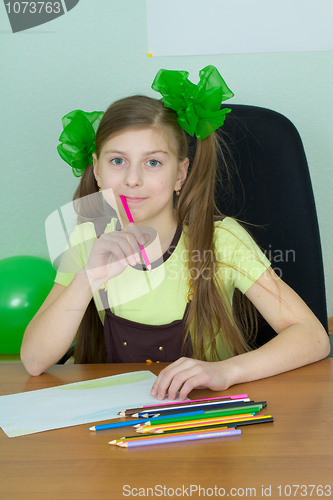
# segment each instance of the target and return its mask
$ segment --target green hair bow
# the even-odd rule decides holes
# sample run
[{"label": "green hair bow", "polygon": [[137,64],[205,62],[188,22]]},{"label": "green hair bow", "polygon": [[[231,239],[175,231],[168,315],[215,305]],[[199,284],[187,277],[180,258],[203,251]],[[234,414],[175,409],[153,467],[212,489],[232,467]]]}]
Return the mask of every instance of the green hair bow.
[{"label": "green hair bow", "polygon": [[60,143],[57,147],[58,152],[62,159],[72,167],[73,173],[76,177],[81,177],[87,165],[93,163],[92,155],[96,149],[95,140],[96,132],[104,112],[85,112],[81,110],[74,110],[63,117],[62,122],[64,129],[59,138]]},{"label": "green hair bow", "polygon": [[224,123],[225,115],[231,111],[231,109],[220,109],[222,102],[234,96],[232,92],[228,87],[217,69],[213,65],[208,65],[199,72],[200,80],[197,86],[188,80],[189,73],[185,71],[159,70],[152,84],[152,89],[159,92],[163,96],[162,100],[165,106],[170,108],[176,111],[178,116],[178,122],[183,129],[191,136],[196,135],[197,139],[201,140],[207,137]]}]

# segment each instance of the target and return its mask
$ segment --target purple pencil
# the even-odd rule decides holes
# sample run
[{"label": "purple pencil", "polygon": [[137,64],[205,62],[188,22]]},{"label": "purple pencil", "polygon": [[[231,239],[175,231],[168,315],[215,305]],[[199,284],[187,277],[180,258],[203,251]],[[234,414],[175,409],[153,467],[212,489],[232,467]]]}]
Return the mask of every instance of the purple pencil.
[{"label": "purple pencil", "polygon": [[161,444],[177,442],[215,438],[240,435],[242,430],[236,429],[234,430],[224,431],[220,431],[208,433],[198,434],[193,434],[173,436],[169,436],[162,438],[146,439],[131,441],[115,443],[121,447],[134,447],[151,445],[156,444]]}]

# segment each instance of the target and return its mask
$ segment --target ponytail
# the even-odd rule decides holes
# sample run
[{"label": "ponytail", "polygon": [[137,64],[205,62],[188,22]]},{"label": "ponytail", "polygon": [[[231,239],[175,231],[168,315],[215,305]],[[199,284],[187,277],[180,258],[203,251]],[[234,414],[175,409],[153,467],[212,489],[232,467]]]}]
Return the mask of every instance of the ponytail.
[{"label": "ponytail", "polygon": [[[76,335],[74,350],[74,362],[82,364],[85,363],[107,363],[107,353],[104,338],[104,329],[93,299],[92,298],[89,304],[82,319]],[[98,186],[93,173],[93,167],[89,164],[84,171],[80,182],[73,196],[74,208],[78,216],[78,224],[98,218],[100,209],[92,199],[92,197],[88,196],[98,192]]]},{"label": "ponytail", "polygon": [[178,217],[180,223],[186,225],[185,243],[189,252],[189,275],[193,293],[191,304],[185,326],[184,346],[188,337],[191,333],[194,357],[203,360],[219,360],[217,345],[217,337],[223,335],[225,347],[230,356],[249,351],[248,341],[256,327],[256,320],[251,302],[236,289],[233,308],[229,303],[223,284],[216,279],[215,272],[218,264],[216,256],[214,240],[214,214],[222,215],[218,210],[214,202],[218,143],[217,137],[214,133],[197,143],[197,147],[191,170],[181,192],[178,207]]}]

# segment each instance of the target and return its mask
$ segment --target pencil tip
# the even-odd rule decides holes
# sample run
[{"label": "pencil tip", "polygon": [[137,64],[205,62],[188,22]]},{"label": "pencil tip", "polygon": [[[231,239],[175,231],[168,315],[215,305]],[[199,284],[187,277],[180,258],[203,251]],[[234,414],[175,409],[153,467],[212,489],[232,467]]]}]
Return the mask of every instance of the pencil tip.
[{"label": "pencil tip", "polygon": [[93,431],[97,430],[95,428],[95,426],[88,428],[88,430]]},{"label": "pencil tip", "polygon": [[139,414],[137,413],[130,415],[134,418],[138,418]]},{"label": "pencil tip", "polygon": [[118,412],[118,415],[123,416],[125,416],[125,411],[120,411],[122,412]]},{"label": "pencil tip", "polygon": [[149,264],[148,266],[147,264],[147,267],[151,273],[151,268],[153,267]]},{"label": "pencil tip", "polygon": [[117,442],[117,440],[113,440],[108,443],[110,444],[116,444]]}]

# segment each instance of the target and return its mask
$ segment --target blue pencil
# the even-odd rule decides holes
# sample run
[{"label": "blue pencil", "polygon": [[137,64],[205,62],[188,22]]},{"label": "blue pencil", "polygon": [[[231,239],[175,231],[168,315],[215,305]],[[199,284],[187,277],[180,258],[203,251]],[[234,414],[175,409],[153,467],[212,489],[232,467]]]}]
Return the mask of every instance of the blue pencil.
[{"label": "blue pencil", "polygon": [[[117,422],[106,424],[97,425],[89,428],[89,430],[94,431],[104,430],[118,428],[122,427],[133,426],[137,424],[141,424],[150,421],[152,421],[152,418],[139,418],[141,419],[127,421],[123,422]],[[197,411],[182,413],[184,414],[178,414],[177,417],[196,415],[200,415],[204,414],[204,410],[197,410]],[[153,421],[157,422],[163,418],[164,419],[166,418],[164,417],[153,417]]]}]

